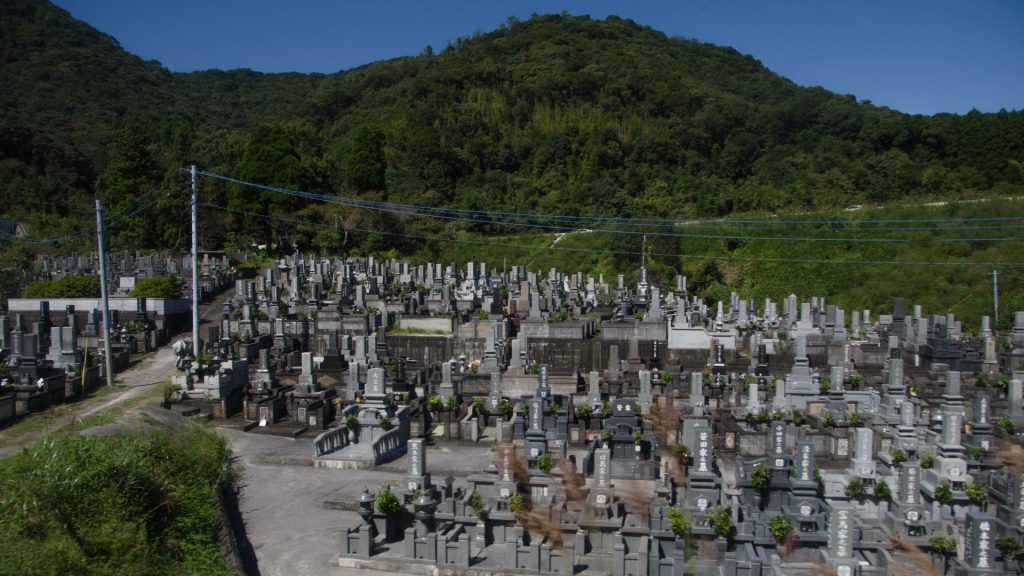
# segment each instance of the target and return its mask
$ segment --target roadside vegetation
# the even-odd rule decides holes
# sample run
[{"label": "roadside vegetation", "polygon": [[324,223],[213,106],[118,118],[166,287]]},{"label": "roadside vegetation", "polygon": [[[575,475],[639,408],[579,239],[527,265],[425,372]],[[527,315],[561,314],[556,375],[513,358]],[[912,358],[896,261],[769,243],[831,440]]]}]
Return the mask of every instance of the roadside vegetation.
[{"label": "roadside vegetation", "polygon": [[189,423],[182,433],[154,432],[144,435],[89,436],[81,435],[54,435],[16,455],[0,461],[0,575],[42,574],[125,575],[232,574],[224,562],[217,532],[219,486],[236,479],[228,448],[215,432],[201,423]]}]

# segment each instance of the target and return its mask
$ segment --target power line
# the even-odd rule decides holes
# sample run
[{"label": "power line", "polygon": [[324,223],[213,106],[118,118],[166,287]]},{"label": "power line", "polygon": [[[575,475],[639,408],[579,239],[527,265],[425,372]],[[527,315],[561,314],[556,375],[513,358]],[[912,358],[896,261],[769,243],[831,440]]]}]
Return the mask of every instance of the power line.
[{"label": "power line", "polygon": [[[487,218],[475,218],[457,215],[468,211],[382,202],[374,202],[294,190],[249,182],[208,172],[199,172],[202,175],[245,186],[312,200],[374,211],[455,221],[567,232],[594,232],[627,235],[646,235],[681,238],[738,240],[829,242],[874,243],[906,243],[929,242],[951,243],[956,242],[989,242],[1022,241],[1024,237],[940,237],[936,238],[844,237],[780,236],[722,234],[698,234],[644,230],[592,229],[566,225],[523,222],[490,218],[490,215],[517,215],[530,219],[538,220],[579,217],[549,216],[539,214],[472,211],[478,214],[485,214]],[[643,220],[620,219],[624,221],[638,222]],[[821,221],[817,224],[828,225],[830,221]]]},{"label": "power line", "polygon": [[[689,254],[675,253],[651,253],[652,256],[703,259],[711,259],[764,262],[815,264],[853,264],[926,266],[930,267],[947,266],[1024,268],[1024,263],[986,262],[964,262],[960,263],[928,261],[837,260],[752,257],[727,255]],[[401,233],[346,226],[347,230],[420,240],[434,240],[439,241],[524,249],[531,248],[519,243],[509,243]],[[231,208],[207,202],[200,205],[210,208],[272,220],[326,229],[334,229],[334,224],[320,223],[303,219],[280,217]],[[556,245],[547,247],[546,250],[551,250],[580,253],[611,254],[630,256],[640,256],[642,252],[575,248]]]}]

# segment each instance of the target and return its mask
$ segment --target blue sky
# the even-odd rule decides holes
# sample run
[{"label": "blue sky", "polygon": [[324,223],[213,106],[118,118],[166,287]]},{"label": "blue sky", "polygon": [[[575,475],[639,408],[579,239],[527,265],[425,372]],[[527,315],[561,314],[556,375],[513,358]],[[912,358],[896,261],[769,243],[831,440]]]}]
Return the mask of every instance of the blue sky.
[{"label": "blue sky", "polygon": [[804,86],[817,86],[910,113],[964,113],[973,108],[987,112],[1024,109],[1024,0],[861,0],[853,2],[799,0],[551,1],[500,2],[484,0],[391,1],[293,0],[55,0],[72,15],[117,38],[124,48],[146,59],[157,60],[173,71],[246,68],[262,71],[334,72],[378,60],[419,53],[429,44],[438,50],[457,37],[493,30],[512,15],[525,19],[532,13],[568,12],[602,18],[612,13],[645,24],[666,34],[731,46],[758,59],[770,69]]}]

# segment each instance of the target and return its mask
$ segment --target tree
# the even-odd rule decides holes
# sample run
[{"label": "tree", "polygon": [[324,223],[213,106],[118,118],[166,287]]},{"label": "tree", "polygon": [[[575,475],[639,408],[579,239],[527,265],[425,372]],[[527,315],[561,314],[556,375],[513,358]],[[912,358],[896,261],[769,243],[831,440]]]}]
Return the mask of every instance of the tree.
[{"label": "tree", "polygon": [[777,541],[784,541],[788,535],[793,532],[793,527],[790,518],[784,514],[778,513],[769,518],[768,524],[769,530],[772,535]]},{"label": "tree", "polygon": [[[300,127],[279,124],[266,124],[258,127],[250,133],[245,144],[243,156],[235,170],[237,179],[261,185],[304,192],[315,192],[317,178],[300,151],[303,135]],[[228,208],[235,211],[237,229],[255,231],[254,237],[269,248],[277,241],[289,240],[296,232],[295,224],[286,220],[303,206],[304,201],[282,192],[236,184],[230,184]]]},{"label": "tree", "polygon": [[[125,124],[113,147],[113,155],[97,180],[96,187],[99,198],[103,200],[106,213],[111,216],[124,211],[132,212],[137,208],[136,201],[150,199],[147,194],[159,184],[162,176],[159,166],[153,154],[153,144],[143,125],[135,121]],[[139,248],[161,244],[160,232],[154,224],[154,217],[133,216],[116,226],[111,226],[108,231],[108,243],[113,248]]]},{"label": "tree", "polygon": [[384,156],[384,149],[385,137],[383,131],[377,126],[362,125],[357,129],[353,138],[351,151],[345,160],[344,166],[345,178],[349,186],[358,193],[362,193],[385,190],[385,178],[386,164]]}]

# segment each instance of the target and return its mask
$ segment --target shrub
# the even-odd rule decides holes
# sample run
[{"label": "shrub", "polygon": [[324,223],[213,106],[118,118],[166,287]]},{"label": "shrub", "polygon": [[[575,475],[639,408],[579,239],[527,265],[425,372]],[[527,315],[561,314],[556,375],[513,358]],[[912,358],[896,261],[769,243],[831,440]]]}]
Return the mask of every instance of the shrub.
[{"label": "shrub", "polygon": [[859,414],[856,412],[851,412],[848,417],[848,425],[855,428],[860,426],[861,422]]},{"label": "shrub", "polygon": [[732,527],[732,519],[729,511],[724,508],[720,505],[715,505],[708,514],[707,519],[709,524],[713,529],[718,537],[723,538],[728,536]]},{"label": "shrub", "polygon": [[921,454],[919,462],[920,467],[924,469],[931,469],[934,464],[934,454],[926,451]]},{"label": "shrub", "polygon": [[952,503],[954,499],[954,495],[950,486],[947,482],[941,482],[935,485],[934,496],[937,501],[944,505],[947,505]]},{"label": "shrub", "polygon": [[1015,430],[1015,427],[1012,420],[1008,417],[1003,416],[998,422],[997,425],[1001,428],[1008,434],[1014,434]]},{"label": "shrub", "polygon": [[768,523],[769,530],[773,537],[778,541],[783,541],[793,530],[792,524],[790,518],[782,513],[774,514],[769,520]]},{"label": "shrub", "polygon": [[540,470],[546,474],[549,474],[554,467],[554,462],[553,457],[550,452],[546,452],[538,458],[537,462],[537,466]]},{"label": "shrub", "polygon": [[350,430],[355,430],[359,427],[359,423],[358,418],[355,414],[348,414],[345,419],[345,426]]},{"label": "shrub", "polygon": [[882,500],[887,499],[891,497],[891,489],[888,484],[884,479],[879,479],[876,483],[873,490],[873,497],[877,500]]},{"label": "shrub", "polygon": [[610,429],[606,429],[602,431],[601,438],[602,442],[607,444],[611,442],[613,434]]},{"label": "shrub", "polygon": [[375,503],[377,511],[387,515],[393,515],[399,512],[402,508],[402,504],[397,496],[392,490],[390,485],[385,485],[376,496]]},{"label": "shrub", "polygon": [[474,490],[470,494],[468,500],[468,504],[474,511],[474,512],[479,519],[483,519],[487,513],[480,493]]},{"label": "shrub", "polygon": [[432,412],[439,412],[443,404],[441,398],[437,395],[431,395],[427,401],[427,406],[428,410]]},{"label": "shrub", "polygon": [[393,423],[391,418],[387,416],[383,416],[378,418],[377,422],[380,427],[385,431],[389,430],[393,427]]},{"label": "shrub", "polygon": [[507,416],[511,415],[513,409],[512,404],[509,400],[502,399],[498,401],[496,408],[496,412],[503,415]]},{"label": "shrub", "polygon": [[893,448],[890,453],[892,460],[893,464],[899,464],[904,462],[907,460],[906,453],[902,449],[898,448]]},{"label": "shrub", "polygon": [[451,412],[457,412],[459,409],[459,401],[457,397],[453,394],[453,395],[449,396],[446,403],[446,408]]},{"label": "shrub", "polygon": [[950,537],[940,536],[936,536],[929,539],[929,544],[934,552],[940,555],[945,555],[956,550],[956,543],[954,539]]},{"label": "shrub", "polygon": [[971,503],[977,506],[981,506],[987,499],[987,489],[984,484],[976,482],[970,482],[965,486],[964,490]]},{"label": "shrub", "polygon": [[845,493],[848,497],[857,498],[864,494],[865,488],[863,481],[859,476],[852,476],[850,479],[845,488]]},{"label": "shrub", "polygon": [[675,507],[670,507],[668,510],[668,518],[671,529],[677,538],[688,538],[690,531],[690,525],[688,517]]},{"label": "shrub", "polygon": [[30,283],[23,292],[23,298],[95,298],[100,296],[99,276],[66,276],[56,280],[43,280]]},{"label": "shrub", "polygon": [[523,498],[520,493],[516,492],[509,497],[508,502],[508,507],[510,511],[514,513],[518,513],[525,510],[525,503]]},{"label": "shrub", "polygon": [[1011,536],[1005,535],[1001,535],[996,537],[995,545],[998,550],[1003,553],[1005,557],[1017,560],[1024,558],[1024,546]]},{"label": "shrub", "polygon": [[612,404],[608,401],[604,401],[602,404],[601,414],[603,418],[607,418],[611,417],[613,413],[613,409]]},{"label": "shrub", "polygon": [[136,283],[130,294],[131,297],[164,298],[182,298],[183,280],[177,276],[155,276],[153,277],[144,279]]},{"label": "shrub", "polygon": [[677,443],[674,448],[674,454],[679,465],[682,466],[689,464],[691,456],[691,452],[688,446],[681,443]]},{"label": "shrub", "polygon": [[760,491],[765,491],[769,488],[771,477],[771,472],[764,463],[758,463],[753,468],[751,476],[751,485],[756,489]]},{"label": "shrub", "polygon": [[589,420],[593,413],[593,409],[590,405],[586,404],[580,404],[575,407],[575,413],[577,420]]}]

